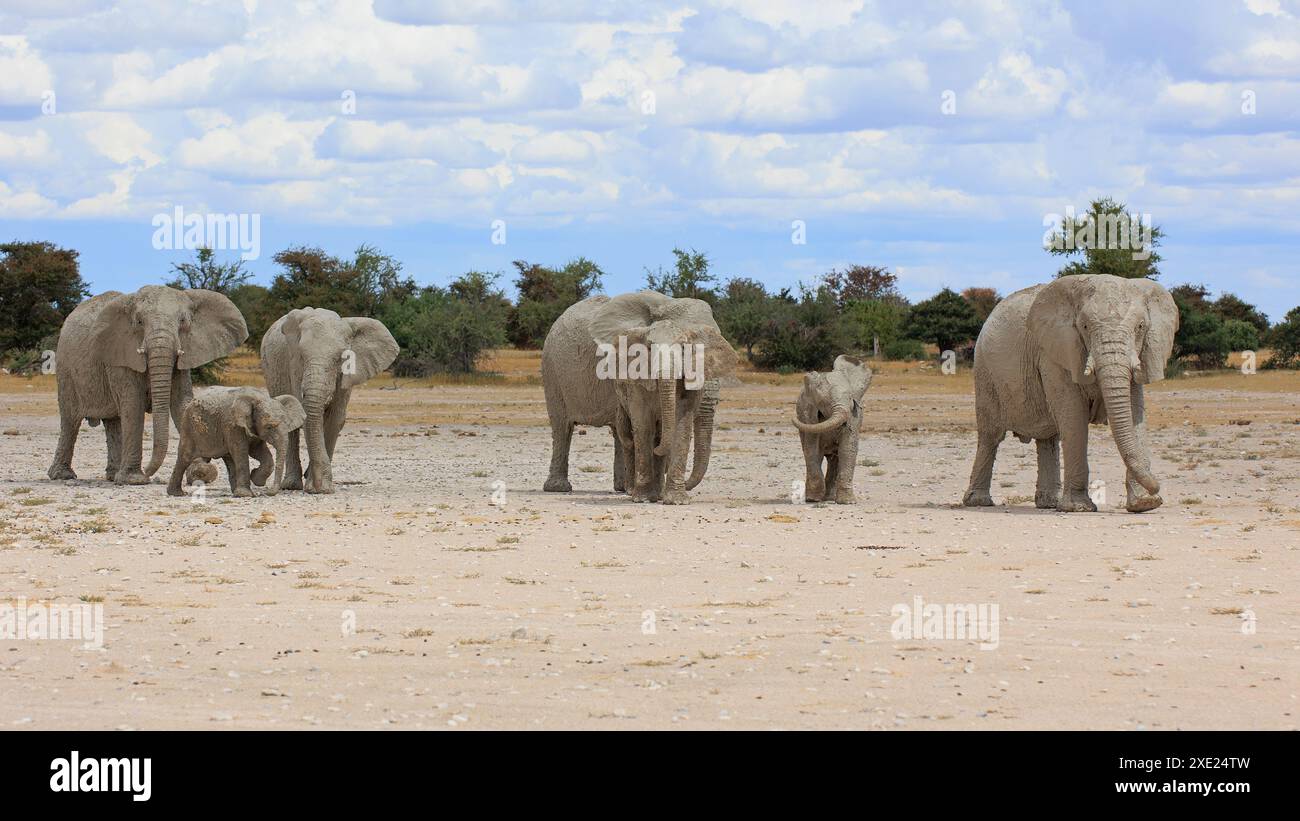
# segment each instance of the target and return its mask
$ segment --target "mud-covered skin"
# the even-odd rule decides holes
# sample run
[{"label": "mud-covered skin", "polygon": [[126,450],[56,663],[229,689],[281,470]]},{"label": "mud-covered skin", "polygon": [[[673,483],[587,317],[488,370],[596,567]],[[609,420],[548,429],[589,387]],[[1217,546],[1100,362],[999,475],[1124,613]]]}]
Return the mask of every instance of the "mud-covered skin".
[{"label": "mud-covered skin", "polygon": [[[205,463],[207,459],[221,458],[225,464],[232,494],[236,496],[253,496],[250,484],[263,486],[271,476],[268,495],[277,493],[283,481],[289,434],[301,428],[305,417],[301,404],[294,396],[284,395],[273,398],[262,389],[244,387],[240,388],[210,388],[203,391],[191,401],[182,416],[177,459],[166,491],[171,495],[184,495],[183,484],[200,479],[209,483],[215,479],[215,466]],[[249,473],[249,456],[259,461],[257,469]]]},{"label": "mud-covered skin", "polygon": [[[854,503],[853,480],[862,421],[862,399],[871,382],[872,370],[856,358],[842,355],[836,358],[830,373],[808,372],[804,379],[804,386],[796,403],[795,425],[798,430],[806,465],[805,500],[812,502],[829,500],[842,504]],[[827,468],[823,476],[823,461]]]}]

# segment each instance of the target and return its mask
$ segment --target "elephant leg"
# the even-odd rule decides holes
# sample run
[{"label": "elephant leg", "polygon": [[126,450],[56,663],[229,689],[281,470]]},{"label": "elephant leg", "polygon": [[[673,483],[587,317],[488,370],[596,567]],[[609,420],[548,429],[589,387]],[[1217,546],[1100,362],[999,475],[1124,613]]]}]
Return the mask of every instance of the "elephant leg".
[{"label": "elephant leg", "polygon": [[1038,471],[1035,499],[1036,507],[1044,509],[1057,507],[1061,491],[1061,473],[1059,457],[1060,436],[1036,440]]},{"label": "elephant leg", "polygon": [[340,433],[346,422],[347,401],[350,397],[336,398],[335,402],[327,408],[323,422],[324,426],[324,436],[327,456],[332,463],[335,447]]},{"label": "elephant leg", "polygon": [[117,472],[113,480],[118,484],[144,485],[149,483],[149,479],[142,470],[142,446],[145,410],[143,393],[133,390],[128,386],[116,393],[119,409],[119,420],[121,435],[121,453]]},{"label": "elephant leg", "polygon": [[286,465],[284,479],[281,486],[281,490],[303,490],[303,470],[301,465],[299,441],[300,431],[295,429],[288,436],[288,442],[285,453],[280,456],[285,459]]},{"label": "elephant leg", "polygon": [[1068,397],[1053,403],[1052,411],[1057,423],[1064,467],[1064,484],[1056,509],[1065,512],[1092,512],[1097,510],[1088,493],[1089,469],[1087,452],[1089,412],[1087,400],[1075,387]]},{"label": "elephant leg", "polygon": [[233,495],[235,492],[237,484],[235,461],[230,454],[222,455],[222,459],[225,466],[229,484]]},{"label": "elephant leg", "polygon": [[853,488],[853,477],[857,456],[859,431],[846,424],[841,430],[836,469],[836,488],[834,496],[830,496],[828,490],[828,498],[833,498],[837,504],[854,504],[856,500]]},{"label": "elephant leg", "polygon": [[103,422],[105,430],[107,457],[105,476],[109,481],[113,480],[120,466],[122,453],[122,447],[121,424],[120,419],[104,419]]},{"label": "elephant leg", "polygon": [[825,491],[823,497],[824,500],[831,500],[835,497],[838,487],[839,466],[840,462],[838,452],[833,451],[825,457]]},{"label": "elephant leg", "polygon": [[[1126,511],[1137,513],[1149,511],[1161,506],[1163,500],[1159,494],[1150,494],[1136,479],[1133,470],[1126,470]],[[1134,432],[1137,439],[1139,448],[1146,456],[1146,463],[1150,463],[1150,454],[1146,432],[1143,386],[1134,382],[1131,389],[1131,406],[1134,425]]]},{"label": "elephant leg", "polygon": [[819,436],[812,434],[807,434],[800,432],[800,438],[806,466],[806,474],[804,492],[804,499],[808,502],[819,502],[825,498],[826,488],[825,479],[822,472],[823,458],[821,450]]},{"label": "elephant leg", "polygon": [[618,475],[616,472],[616,490],[628,493],[635,484],[635,468],[636,450],[634,437],[629,417],[620,409],[616,417],[615,428],[616,450],[616,457],[621,465],[622,474],[621,487],[619,483]]},{"label": "elephant leg", "polygon": [[183,483],[186,472],[193,459],[193,455],[190,448],[184,447],[183,442],[178,448],[178,453],[175,465],[169,480],[166,492],[172,496],[184,496]]},{"label": "elephant leg", "polygon": [[673,438],[665,466],[665,484],[662,496],[663,504],[686,504],[689,498],[685,489],[685,480],[688,454],[691,448],[692,433],[694,428],[694,413],[688,411],[677,419],[674,430]]},{"label": "elephant leg", "polygon": [[55,456],[51,465],[47,472],[48,477],[53,480],[77,479],[76,475],[71,466],[72,457],[82,420],[82,416],[74,416],[68,411],[61,409],[60,418],[60,433]]},{"label": "elephant leg", "polygon": [[625,463],[626,454],[622,441],[615,428],[611,427],[614,441],[613,488],[615,492],[625,492],[627,483],[627,467]]},{"label": "elephant leg", "polygon": [[552,441],[552,450],[549,474],[544,486],[544,492],[569,492],[573,489],[568,477],[568,464],[574,425],[567,419],[553,419],[551,423]]},{"label": "elephant leg", "polygon": [[258,467],[252,471],[250,478],[254,485],[261,487],[265,485],[274,468],[274,458],[268,445],[262,439],[256,439],[249,443],[249,455],[258,461]]},{"label": "elephant leg", "polygon": [[990,506],[994,504],[991,494],[991,485],[992,473],[998,448],[1005,435],[1005,431],[979,430],[977,448],[968,488],[963,498],[963,506]]},{"label": "elephant leg", "polygon": [[253,495],[250,484],[249,461],[249,441],[242,435],[229,435],[227,439],[227,446],[230,452],[228,457],[233,465],[233,472],[231,477],[232,495],[239,497],[249,497]]},{"label": "elephant leg", "polygon": [[[656,458],[654,452],[655,427],[652,419],[642,418],[631,420],[634,445],[634,476],[631,496],[634,502],[653,501],[652,494],[656,469]],[[643,418],[646,414],[640,414]]]}]

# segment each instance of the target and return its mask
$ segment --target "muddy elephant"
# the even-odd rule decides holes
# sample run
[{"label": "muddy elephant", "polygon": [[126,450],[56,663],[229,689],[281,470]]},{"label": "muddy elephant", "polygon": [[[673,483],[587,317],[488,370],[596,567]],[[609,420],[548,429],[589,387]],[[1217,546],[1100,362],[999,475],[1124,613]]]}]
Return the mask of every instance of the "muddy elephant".
[{"label": "muddy elephant", "polygon": [[[299,399],[307,417],[301,431],[290,433],[282,489],[304,489],[313,493],[333,493],[332,461],[339,432],[343,427],[352,389],[386,369],[396,357],[400,349],[388,329],[376,319],[340,316],[331,310],[308,307],[297,309],[280,318],[266,332],[261,343],[261,360],[269,393],[277,396],[288,394]],[[305,436],[310,461],[305,477],[300,464],[299,434]]]},{"label": "muddy elephant", "polygon": [[[734,372],[738,360],[734,350],[719,331],[708,303],[697,299],[671,298],[650,290],[616,296],[595,307],[590,320],[591,339],[596,343],[596,374],[599,381],[612,381],[617,402],[614,425],[623,453],[628,491],[634,500],[679,504],[687,502],[686,490],[695,486],[705,476],[711,452],[719,380]],[[689,482],[685,472],[693,438],[696,444],[694,464]]]},{"label": "muddy elephant", "polygon": [[[71,462],[81,420],[104,424],[108,451],[106,477],[120,484],[146,484],[167,455],[171,420],[177,423],[192,394],[189,370],[231,353],[249,335],[243,318],[233,303],[221,293],[200,289],[182,290],[164,286],[144,286],[134,293],[106,292],[81,303],[65,320],[54,355],[60,417],[60,436],[55,456],[47,475],[52,479],[75,479]],[[144,413],[152,413],[152,451],[148,464],[141,468]]]},{"label": "muddy elephant", "polygon": [[[962,503],[969,506],[991,505],[990,484],[997,447],[1009,430],[1022,441],[1036,440],[1038,453],[1037,506],[1068,512],[1097,510],[1089,496],[1088,425],[1107,423],[1126,467],[1126,509],[1133,513],[1152,510],[1162,503],[1146,439],[1143,385],[1163,379],[1180,318],[1173,299],[1163,287],[1148,279],[1125,279],[1107,275],[1072,275],[1016,292],[999,303],[985,323],[977,341],[974,371],[978,443],[969,486]],[[1064,487],[1061,478],[1061,453],[1064,460]]]},{"label": "muddy elephant", "polygon": [[[262,389],[247,387],[216,387],[202,391],[183,412],[178,428],[180,435],[177,458],[167,490],[170,495],[184,495],[182,483],[188,473],[195,470],[194,460],[223,459],[233,496],[252,496],[251,485],[264,486],[270,478],[267,495],[276,495],[283,481],[289,436],[304,424],[305,413],[298,399],[289,395],[272,397]],[[249,456],[258,461],[258,467],[249,473]],[[216,477],[204,470],[204,481],[209,483]]]},{"label": "muddy elephant", "polygon": [[[799,433],[806,465],[805,500],[812,502],[830,500],[842,504],[854,503],[853,479],[862,421],[862,399],[872,380],[872,370],[858,358],[842,355],[837,357],[830,373],[811,372],[805,373],[804,386],[796,403],[796,416],[793,421]],[[827,468],[823,476],[823,461]]]}]

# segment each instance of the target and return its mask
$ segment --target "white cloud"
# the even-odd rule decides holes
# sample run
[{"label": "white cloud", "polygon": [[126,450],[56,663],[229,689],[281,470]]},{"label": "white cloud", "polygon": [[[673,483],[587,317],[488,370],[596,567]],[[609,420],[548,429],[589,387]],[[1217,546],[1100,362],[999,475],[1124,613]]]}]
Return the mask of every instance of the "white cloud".
[{"label": "white cloud", "polygon": [[25,36],[0,36],[0,105],[30,105],[33,112],[39,112],[43,93],[54,88],[53,76],[49,68],[39,55],[30,46]]}]

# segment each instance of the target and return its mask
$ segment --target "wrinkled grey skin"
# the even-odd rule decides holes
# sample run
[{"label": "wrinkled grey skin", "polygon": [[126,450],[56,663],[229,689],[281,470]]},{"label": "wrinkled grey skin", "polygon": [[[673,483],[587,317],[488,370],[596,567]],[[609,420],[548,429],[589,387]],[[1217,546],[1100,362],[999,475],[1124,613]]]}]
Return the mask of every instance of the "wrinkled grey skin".
[{"label": "wrinkled grey skin", "polygon": [[[180,440],[176,461],[167,490],[170,495],[183,496],[182,482],[187,474],[204,474],[205,481],[216,477],[194,464],[195,460],[223,458],[233,496],[253,496],[250,484],[265,486],[269,475],[272,479],[267,495],[276,495],[283,480],[289,435],[301,427],[305,418],[302,406],[296,398],[287,394],[272,398],[265,390],[243,387],[239,388],[210,388],[199,393],[183,412],[179,426]],[[258,460],[258,468],[249,474],[249,455]]]},{"label": "wrinkled grey skin", "polygon": [[[308,307],[292,311],[272,324],[262,339],[261,359],[269,393],[276,395],[289,394],[299,399],[307,417],[301,431],[290,433],[283,489],[304,489],[313,493],[333,493],[332,462],[337,438],[345,422],[351,390],[386,369],[398,355],[399,347],[385,326],[375,319],[355,317],[343,318],[333,311]],[[300,464],[299,434],[305,437],[310,460],[305,477]]]},{"label": "wrinkled grey skin", "polygon": [[[805,374],[803,389],[797,401],[794,423],[799,432],[806,465],[805,500],[812,502],[830,500],[843,504],[854,503],[853,478],[862,420],[862,399],[871,382],[872,370],[856,358],[843,355],[837,357],[830,373],[810,372]],[[826,471],[823,477],[823,459],[826,463]]]},{"label": "wrinkled grey skin", "polygon": [[[649,290],[610,298],[595,310],[591,319],[591,336],[596,343],[617,346],[621,335],[628,345],[703,345],[703,382],[695,389],[688,389],[686,378],[614,379],[618,404],[614,427],[622,446],[629,493],[634,501],[661,501],[668,505],[688,502],[686,492],[701,481],[708,466],[719,380],[733,372],[739,359],[718,328],[708,304],[700,300],[671,298]],[[696,457],[689,482],[684,475],[693,437],[696,442]]]},{"label": "wrinkled grey skin", "polygon": [[[229,354],[248,337],[244,319],[232,302],[220,293],[200,289],[180,290],[162,286],[146,286],[133,293],[106,292],[81,303],[67,318],[60,333],[55,359],[60,417],[59,443],[48,474],[51,479],[76,479],[71,463],[81,420],[104,423],[108,450],[106,477],[119,484],[146,484],[167,455],[171,417],[177,424],[192,395],[189,370]],[[141,468],[144,413],[152,412],[153,442],[149,463]]]},{"label": "wrinkled grey skin", "polygon": [[[1108,275],[1074,275],[1017,292],[999,303],[987,320],[977,343],[974,369],[978,444],[965,506],[993,505],[989,488],[998,444],[1010,430],[1022,441],[1036,440],[1038,451],[1037,507],[1070,512],[1097,510],[1088,493],[1087,437],[1089,423],[1108,424],[1126,467],[1126,509],[1133,513],[1151,510],[1162,504],[1145,433],[1143,384],[1162,380],[1178,323],[1178,311],[1167,290],[1147,279],[1128,280]],[[1064,454],[1064,488],[1058,450]]]},{"label": "wrinkled grey skin", "polygon": [[[541,368],[544,392],[552,433],[552,450],[549,473],[543,489],[548,492],[571,492],[572,486],[568,477],[568,463],[574,425],[614,428],[618,407],[613,381],[597,379],[597,348],[590,331],[591,318],[610,298],[602,295],[583,300],[567,308],[550,328],[543,346]],[[614,490],[620,492],[626,489],[625,461],[620,441],[615,435],[614,478]]]},{"label": "wrinkled grey skin", "polygon": [[[542,377],[553,441],[550,467],[544,490],[550,492],[568,492],[573,489],[568,477],[568,461],[574,425],[609,427],[614,436],[613,488],[619,492],[627,491],[627,479],[633,473],[634,445],[628,436],[629,448],[615,432],[619,422],[620,406],[614,381],[597,378],[598,350],[591,331],[591,320],[611,298],[602,295],[588,298],[569,307],[553,324],[545,340],[542,355]],[[718,380],[706,380],[694,422],[694,454],[691,474],[684,489],[693,489],[703,480],[709,463],[714,422],[714,412],[719,396]],[[661,486],[667,463],[663,457],[655,457],[653,468],[657,483]]]}]

